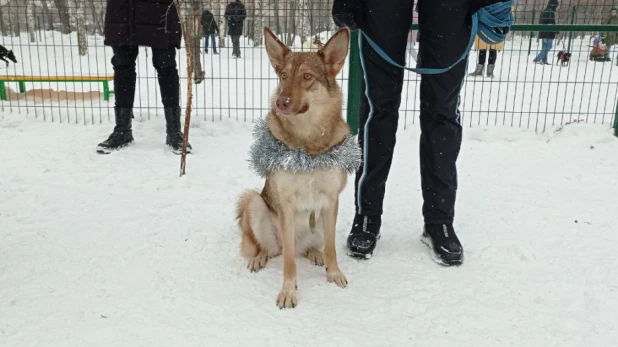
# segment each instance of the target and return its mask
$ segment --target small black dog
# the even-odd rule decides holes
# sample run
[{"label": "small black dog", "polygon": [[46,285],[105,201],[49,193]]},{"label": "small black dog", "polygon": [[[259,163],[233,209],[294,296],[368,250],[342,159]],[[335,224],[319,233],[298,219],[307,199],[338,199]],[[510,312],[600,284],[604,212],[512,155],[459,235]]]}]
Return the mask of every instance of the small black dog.
[{"label": "small black dog", "polygon": [[563,67],[569,65],[571,54],[561,50],[557,54],[556,60],[556,64],[557,66],[559,61]]},{"label": "small black dog", "polygon": [[8,68],[9,64],[9,60],[8,62],[5,58],[7,58],[15,63],[17,63],[17,61],[14,54],[12,50],[7,50],[4,46],[0,45],[0,60],[5,61]]}]

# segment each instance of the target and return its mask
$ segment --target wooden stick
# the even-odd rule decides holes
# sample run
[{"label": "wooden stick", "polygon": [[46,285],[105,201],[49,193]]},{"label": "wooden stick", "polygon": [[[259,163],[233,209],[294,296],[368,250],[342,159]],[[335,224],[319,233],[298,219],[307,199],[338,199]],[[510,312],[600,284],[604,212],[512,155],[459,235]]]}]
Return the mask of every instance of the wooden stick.
[{"label": "wooden stick", "polygon": [[184,39],[187,59],[187,79],[188,83],[187,88],[187,96],[184,131],[183,144],[181,159],[180,178],[186,173],[186,163],[187,147],[189,134],[192,105],[193,92],[192,79],[193,65],[192,46],[187,39],[187,31],[185,26],[186,24],[184,20],[183,20],[181,8],[179,0],[174,0],[181,26],[182,34]]}]

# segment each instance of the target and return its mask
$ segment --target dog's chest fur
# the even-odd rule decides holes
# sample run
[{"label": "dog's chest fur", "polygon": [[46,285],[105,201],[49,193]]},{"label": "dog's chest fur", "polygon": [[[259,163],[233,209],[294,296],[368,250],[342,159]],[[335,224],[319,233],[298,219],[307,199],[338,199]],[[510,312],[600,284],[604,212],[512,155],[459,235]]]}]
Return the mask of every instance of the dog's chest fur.
[{"label": "dog's chest fur", "polygon": [[334,197],[338,196],[345,186],[347,182],[347,173],[344,171],[320,171],[312,173],[297,173],[279,172],[271,174],[270,178],[272,186],[280,200],[279,203],[284,204],[292,200],[296,202],[296,210],[300,212],[307,211],[319,211],[328,207],[329,203]]}]

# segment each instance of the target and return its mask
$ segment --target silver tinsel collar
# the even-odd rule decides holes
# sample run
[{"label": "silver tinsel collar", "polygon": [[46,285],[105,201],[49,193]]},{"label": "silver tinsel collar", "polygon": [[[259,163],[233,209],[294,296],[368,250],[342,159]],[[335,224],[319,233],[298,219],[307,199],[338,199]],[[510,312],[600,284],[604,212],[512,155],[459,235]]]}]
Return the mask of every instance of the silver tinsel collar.
[{"label": "silver tinsel collar", "polygon": [[269,173],[282,171],[296,173],[308,173],[318,171],[336,171],[345,170],[350,174],[354,173],[359,167],[361,163],[361,150],[351,134],[348,134],[343,143],[322,154],[316,155],[312,155],[301,149],[292,149],[273,137],[268,128],[265,120],[261,119],[256,122],[253,134],[255,140],[250,150],[250,167],[262,177],[266,177]]}]

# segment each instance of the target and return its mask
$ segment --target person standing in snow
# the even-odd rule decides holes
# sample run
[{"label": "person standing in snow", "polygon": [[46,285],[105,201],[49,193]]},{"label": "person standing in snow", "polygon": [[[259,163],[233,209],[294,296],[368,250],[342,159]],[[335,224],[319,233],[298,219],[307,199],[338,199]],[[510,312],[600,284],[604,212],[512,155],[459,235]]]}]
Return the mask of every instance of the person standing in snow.
[{"label": "person standing in snow", "polygon": [[502,46],[496,45],[489,46],[487,43],[481,40],[477,36],[476,43],[476,48],[479,52],[478,53],[478,60],[475,71],[471,72],[468,76],[473,77],[483,76],[485,65],[487,58],[487,53],[489,50],[489,63],[487,67],[487,77],[494,78],[495,63],[497,59],[497,53],[500,48],[501,50],[504,44],[505,43],[501,43]]},{"label": "person standing in snow", "polygon": [[209,39],[211,40],[213,49],[213,54],[218,54],[216,44],[216,36],[219,32],[219,28],[216,20],[212,12],[206,9],[202,12],[201,20],[201,24],[203,29],[204,37],[205,37],[204,50],[205,54],[208,54],[209,44]]},{"label": "person standing in snow", "polygon": [[[468,76],[472,77],[483,76],[485,66],[487,59],[487,54],[489,50],[489,59],[487,67],[487,77],[494,78],[494,73],[495,65],[497,58],[497,53],[504,49],[505,41],[494,45],[489,44],[484,41],[477,35],[475,41],[475,49],[478,50],[478,58],[476,67],[475,71],[471,72]],[[514,5],[511,10],[514,11]]]},{"label": "person standing in snow", "polygon": [[[444,266],[459,265],[463,263],[463,248],[453,227],[457,183],[456,162],[459,154],[462,138],[461,115],[459,111],[460,94],[466,72],[467,62],[465,58],[445,73],[432,75],[428,74],[421,75],[420,92],[420,165],[424,223],[423,240],[430,248],[432,258]],[[380,235],[385,189],[394,153],[404,75],[404,70],[389,64],[365,42],[360,55],[363,72],[362,85],[363,90],[360,109],[360,130],[358,139],[363,151],[363,162],[356,175],[355,186],[355,198],[356,212],[350,233],[347,240],[348,255],[366,260],[372,255]],[[471,34],[471,16],[480,8],[502,0],[418,0],[418,9],[421,38],[418,55],[417,68],[442,68],[452,65],[465,53]],[[412,0],[334,0],[332,13],[335,24],[341,27],[346,26],[352,30],[361,29],[389,56],[399,64],[404,65],[409,28],[412,22]]]},{"label": "person standing in snow", "polygon": [[[604,34],[608,52],[608,57],[611,61],[611,52],[612,46],[618,44],[618,33],[614,32],[607,32]],[[611,25],[618,25],[618,13],[616,8],[612,8],[610,12],[610,16],[609,17],[604,24]]]},{"label": "person standing in snow", "polygon": [[[542,46],[541,50],[532,62],[545,65],[552,65],[548,61],[548,56],[549,52],[553,46],[553,42],[556,37],[558,33],[556,32],[548,32],[544,31],[539,33],[539,38],[542,42]],[[539,24],[544,25],[556,25],[555,13],[559,5],[559,0],[549,0],[549,1],[546,7],[541,13],[540,17]]]},{"label": "person standing in snow", "polygon": [[228,25],[228,33],[232,39],[233,45],[233,51],[232,56],[235,58],[241,58],[240,43],[240,38],[243,33],[244,21],[246,18],[246,10],[244,4],[240,0],[236,0],[229,3],[226,8],[225,15]]},{"label": "person standing in snow", "polygon": [[[104,44],[112,47],[113,55],[111,61],[114,71],[115,103],[115,128],[109,138],[97,146],[97,152],[107,154],[133,143],[132,126],[133,110],[136,85],[136,61],[140,46],[150,47],[152,51],[152,61],[157,73],[166,123],[166,143],[177,154],[181,154],[183,139],[180,121],[180,89],[179,76],[176,63],[176,49],[180,48],[182,35],[180,22],[173,0],[154,1],[144,0],[107,0],[104,30]],[[188,144],[188,152],[192,148]]]}]

